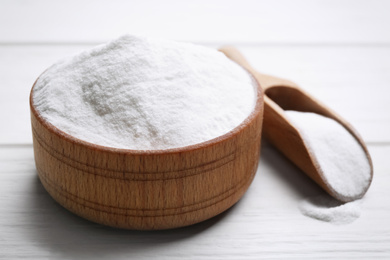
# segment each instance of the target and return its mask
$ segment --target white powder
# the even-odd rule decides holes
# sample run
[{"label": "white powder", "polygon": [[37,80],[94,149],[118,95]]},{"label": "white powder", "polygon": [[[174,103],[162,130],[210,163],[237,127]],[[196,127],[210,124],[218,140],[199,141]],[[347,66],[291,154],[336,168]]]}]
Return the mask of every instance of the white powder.
[{"label": "white powder", "polygon": [[305,143],[313,155],[319,166],[323,177],[331,189],[341,198],[346,201],[350,201],[362,197],[370,185],[371,173],[371,169],[370,164],[362,147],[356,139],[340,124],[336,121],[318,114],[293,111],[286,111],[286,114],[289,119],[299,131],[303,138]]},{"label": "white powder", "polygon": [[341,202],[337,200],[326,194],[323,195],[315,196],[302,201],[299,206],[300,211],[306,216],[317,219],[321,221],[329,222],[333,224],[347,224],[352,222],[360,217],[361,207],[361,200],[356,200],[352,202],[346,203]]},{"label": "white powder", "polygon": [[203,142],[217,137],[229,132],[245,120],[254,109],[256,98],[255,84],[251,76],[243,69],[218,51],[195,45],[126,35],[105,45],[99,46],[57,63],[42,74],[34,87],[33,100],[35,107],[44,119],[63,131],[85,141],[110,147],[145,150],[176,148]]},{"label": "white powder", "polygon": [[313,155],[319,166],[323,177],[331,189],[335,191],[339,197],[352,202],[346,203],[341,202],[333,198],[326,194],[319,196],[308,198],[301,203],[299,207],[302,213],[307,216],[323,221],[330,222],[334,224],[344,224],[352,222],[360,216],[360,201],[355,199],[362,197],[370,185],[371,173],[371,167],[363,149],[356,139],[340,124],[334,120],[314,113],[309,113],[293,111],[284,111],[289,119],[299,131],[303,138],[305,143]]}]

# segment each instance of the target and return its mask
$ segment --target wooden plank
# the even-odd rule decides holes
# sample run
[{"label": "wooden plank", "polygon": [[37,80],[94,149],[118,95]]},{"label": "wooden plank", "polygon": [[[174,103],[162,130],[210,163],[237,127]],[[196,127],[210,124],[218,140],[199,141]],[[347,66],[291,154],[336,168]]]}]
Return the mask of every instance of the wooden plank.
[{"label": "wooden plank", "polygon": [[390,255],[390,226],[388,222],[390,211],[388,184],[390,180],[388,158],[390,146],[370,146],[375,168],[375,176],[372,186],[362,203],[362,216],[351,224],[338,226],[304,217],[297,208],[299,201],[306,197],[321,193],[319,188],[288,162],[268,144],[264,144],[258,173],[252,185],[242,200],[227,212],[213,219],[190,227],[168,231],[150,232],[127,231],[108,228],[84,220],[70,213],[54,202],[45,191],[38,180],[34,166],[32,147],[0,147],[0,223],[1,231],[0,242],[1,246],[0,259],[51,259],[55,258],[74,259],[126,259],[130,258],[143,259],[184,259],[315,259],[319,258],[388,259]]},{"label": "wooden plank", "polygon": [[0,4],[0,24],[5,25],[0,27],[0,42],[102,42],[127,32],[138,34],[144,34],[187,41],[245,43],[331,43],[390,44],[390,22],[388,13],[390,2],[385,0],[362,1],[348,0],[329,1],[323,0],[300,0],[296,1],[282,0],[275,1],[269,0],[237,0],[233,1],[215,0],[200,0],[192,2],[172,0],[164,1],[89,0],[85,1],[72,0],[61,2],[46,0],[31,1],[17,0],[2,0]]},{"label": "wooden plank", "polygon": [[[390,142],[390,103],[388,99],[390,89],[388,85],[390,81],[390,63],[388,59],[390,55],[390,48],[380,47],[368,47],[280,46],[257,46],[250,47],[237,45],[255,68],[264,73],[280,76],[295,81],[303,88],[340,114],[357,128],[367,142]],[[0,91],[0,110],[5,112],[0,114],[0,121],[5,123],[0,128],[0,144],[15,144],[31,143],[31,136],[28,97],[32,85],[41,72],[57,60],[92,46],[93,45],[37,45],[30,45],[26,46],[0,46],[0,77],[2,84]],[[207,46],[218,48],[217,44]]]}]

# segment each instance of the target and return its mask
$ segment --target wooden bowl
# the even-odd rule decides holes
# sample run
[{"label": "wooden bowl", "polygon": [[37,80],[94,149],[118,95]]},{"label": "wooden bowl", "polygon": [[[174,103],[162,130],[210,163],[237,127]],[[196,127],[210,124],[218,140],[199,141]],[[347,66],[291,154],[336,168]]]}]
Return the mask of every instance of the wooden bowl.
[{"label": "wooden bowl", "polygon": [[230,132],[217,138],[198,144],[180,148],[161,150],[138,150],[118,149],[96,145],[76,138],[62,131],[43,119],[35,108],[32,96],[34,85],[30,95],[30,103],[35,161],[39,177],[44,187],[55,200],[70,211],[89,220],[109,226],[128,229],[151,230],[175,228],[194,224],[213,217],[229,208],[241,198],[254,178],[259,160],[263,114],[263,92],[257,82],[257,100],[255,108],[246,120]]}]

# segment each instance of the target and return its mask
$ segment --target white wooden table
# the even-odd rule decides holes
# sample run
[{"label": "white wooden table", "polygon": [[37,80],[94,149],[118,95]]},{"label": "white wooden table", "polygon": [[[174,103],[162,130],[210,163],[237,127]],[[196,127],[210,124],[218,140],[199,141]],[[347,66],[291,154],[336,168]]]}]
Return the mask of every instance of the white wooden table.
[{"label": "white wooden table", "polygon": [[[289,259],[347,258],[358,259],[390,259],[390,19],[390,1],[315,1],[309,0],[247,1],[212,0],[182,1],[62,1],[45,1],[1,0],[0,6],[0,258],[70,259]],[[339,113],[355,126],[366,141],[374,162],[375,174],[372,186],[363,201],[361,218],[350,224],[337,226],[308,218],[299,213],[297,206],[302,198],[321,193],[319,188],[268,144],[263,144],[259,169],[253,184],[240,202],[228,211],[208,221],[182,229],[155,232],[146,232],[118,230],[91,223],[68,212],[51,199],[38,180],[34,164],[28,102],[29,91],[36,77],[46,68],[58,59],[114,38],[128,32],[194,42],[215,48],[227,44],[237,46],[259,71],[291,79]]]}]

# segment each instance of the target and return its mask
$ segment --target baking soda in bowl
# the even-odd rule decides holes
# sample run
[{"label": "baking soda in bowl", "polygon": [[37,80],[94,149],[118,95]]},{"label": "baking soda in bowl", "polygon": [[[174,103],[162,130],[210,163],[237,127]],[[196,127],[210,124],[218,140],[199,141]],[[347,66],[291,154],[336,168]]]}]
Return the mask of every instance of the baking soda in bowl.
[{"label": "baking soda in bowl", "polygon": [[207,141],[227,133],[242,123],[252,112],[256,103],[255,83],[250,74],[238,65],[231,61],[223,54],[215,50],[191,44],[126,35],[120,38],[56,63],[41,75],[34,86],[33,101],[36,109],[43,118],[59,129],[81,140],[104,146],[140,150],[168,149],[187,146]]}]

